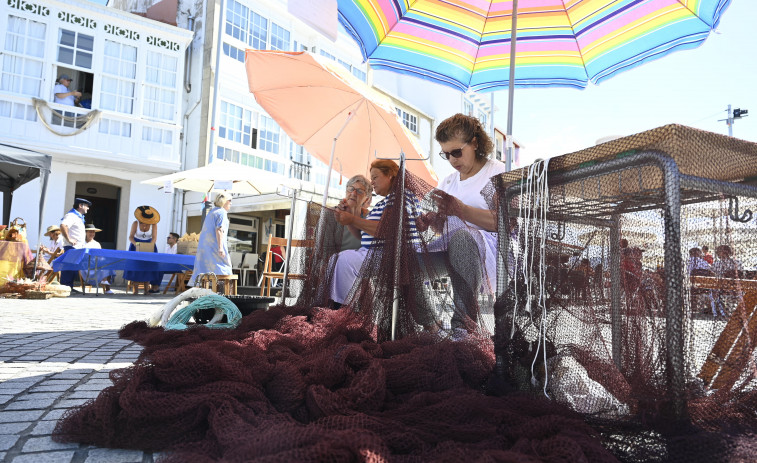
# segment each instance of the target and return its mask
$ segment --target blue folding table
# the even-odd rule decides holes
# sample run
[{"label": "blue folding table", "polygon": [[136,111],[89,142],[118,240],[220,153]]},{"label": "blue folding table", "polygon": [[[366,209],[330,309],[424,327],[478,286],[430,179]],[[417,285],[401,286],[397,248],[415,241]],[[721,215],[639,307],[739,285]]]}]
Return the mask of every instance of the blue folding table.
[{"label": "blue folding table", "polygon": [[[67,252],[53,261],[52,266],[55,271],[86,271],[89,275],[91,270],[97,271],[102,269],[163,272],[164,273],[177,273],[194,269],[195,255],[157,253],[101,249],[74,249]],[[99,295],[99,286],[95,293]]]}]

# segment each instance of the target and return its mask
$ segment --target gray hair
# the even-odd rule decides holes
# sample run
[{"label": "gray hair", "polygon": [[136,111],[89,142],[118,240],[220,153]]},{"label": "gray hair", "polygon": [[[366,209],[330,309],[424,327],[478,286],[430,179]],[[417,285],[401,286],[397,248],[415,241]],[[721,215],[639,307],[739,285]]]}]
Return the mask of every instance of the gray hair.
[{"label": "gray hair", "polygon": [[232,198],[231,197],[225,193],[218,193],[214,201],[214,205],[218,207],[223,207],[227,201],[228,201]]},{"label": "gray hair", "polygon": [[347,182],[346,187],[348,187],[356,183],[361,183],[366,191],[366,195],[369,199],[372,195],[373,189],[371,184],[365,176],[359,174],[350,178]]}]

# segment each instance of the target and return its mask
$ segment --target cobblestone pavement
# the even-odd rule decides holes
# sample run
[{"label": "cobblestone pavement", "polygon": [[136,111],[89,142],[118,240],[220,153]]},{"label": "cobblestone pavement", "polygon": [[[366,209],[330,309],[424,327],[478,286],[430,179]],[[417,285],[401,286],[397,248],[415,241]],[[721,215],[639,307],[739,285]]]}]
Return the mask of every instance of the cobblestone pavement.
[{"label": "cobblestone pavement", "polygon": [[117,329],[133,320],[143,320],[169,300],[171,296],[128,295],[118,291],[115,295],[76,295],[46,300],[0,299],[0,461],[19,463],[64,462],[85,463],[151,463],[158,455],[135,450],[107,449],[74,443],[63,444],[52,441],[51,434],[58,419],[67,409],[82,404],[98,395],[101,390],[112,384],[107,375],[111,370],[128,366],[136,359],[141,350],[139,345],[118,338]]}]

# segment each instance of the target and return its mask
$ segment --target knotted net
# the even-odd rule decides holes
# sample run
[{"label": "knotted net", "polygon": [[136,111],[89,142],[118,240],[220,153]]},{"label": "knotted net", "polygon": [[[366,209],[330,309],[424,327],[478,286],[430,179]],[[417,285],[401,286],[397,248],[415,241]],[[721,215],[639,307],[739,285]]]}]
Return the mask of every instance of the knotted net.
[{"label": "knotted net", "polygon": [[432,188],[409,174],[404,182],[395,182],[376,236],[380,244],[368,252],[352,291],[342,308],[332,311],[328,300],[343,233],[331,210],[310,203],[296,239],[310,240],[316,245],[289,253],[289,271],[307,275],[305,280],[292,282],[287,291],[297,298],[243,318],[238,329],[212,330],[201,327],[180,331],[166,331],[135,322],[121,329],[121,336],[145,346],[134,366],[111,373],[114,385],[105,389],[96,399],[67,413],[55,428],[55,439],[113,447],[169,451],[163,461],[578,461],[616,461],[578,414],[545,398],[517,392],[499,396],[488,394],[494,362],[492,305],[494,276],[485,271],[485,235],[454,217],[460,207],[449,197],[432,198]]}]

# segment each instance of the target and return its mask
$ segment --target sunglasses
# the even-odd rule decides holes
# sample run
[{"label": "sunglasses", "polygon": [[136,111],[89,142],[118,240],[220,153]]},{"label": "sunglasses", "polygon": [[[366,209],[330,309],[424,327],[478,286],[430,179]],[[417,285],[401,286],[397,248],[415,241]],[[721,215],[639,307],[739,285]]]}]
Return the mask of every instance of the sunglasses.
[{"label": "sunglasses", "polygon": [[460,148],[452,150],[448,152],[444,151],[443,150],[439,152],[439,154],[443,159],[448,160],[449,160],[450,156],[456,158],[460,158],[462,155],[462,150],[473,140],[471,139],[462,146]]},{"label": "sunglasses", "polygon": [[353,187],[354,186],[348,186],[346,189],[346,193],[349,194],[353,193],[354,192],[358,193],[360,195],[365,195],[366,193],[366,191],[362,189]]}]

